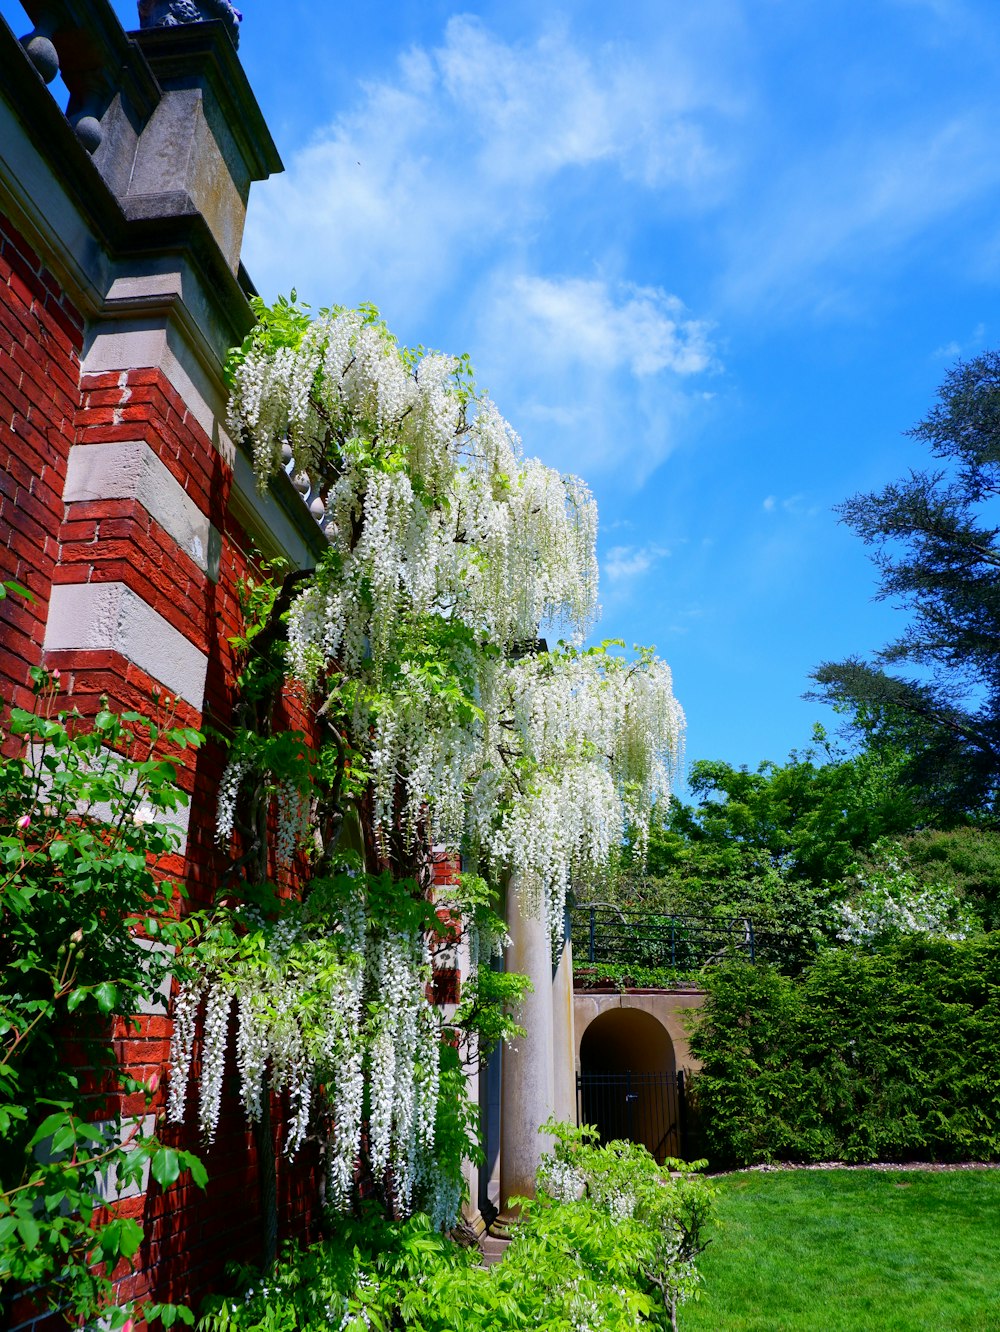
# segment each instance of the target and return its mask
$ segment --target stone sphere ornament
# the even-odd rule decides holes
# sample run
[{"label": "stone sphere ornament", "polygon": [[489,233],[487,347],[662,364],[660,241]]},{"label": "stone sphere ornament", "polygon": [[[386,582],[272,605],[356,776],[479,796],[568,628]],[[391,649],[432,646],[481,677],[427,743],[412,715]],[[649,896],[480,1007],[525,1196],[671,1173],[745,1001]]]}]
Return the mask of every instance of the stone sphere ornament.
[{"label": "stone sphere ornament", "polygon": [[89,154],[94,154],[103,141],[103,129],[100,121],[95,115],[85,114],[73,122],[73,127],[79,141]]},{"label": "stone sphere ornament", "polygon": [[59,59],[57,51],[49,36],[37,31],[22,39],[22,44],[33,65],[46,84],[51,83],[59,71]]},{"label": "stone sphere ornament", "polygon": [[138,11],[141,28],[172,27],[190,23],[219,20],[225,23],[235,46],[239,43],[239,26],[243,14],[226,0],[138,0]]}]

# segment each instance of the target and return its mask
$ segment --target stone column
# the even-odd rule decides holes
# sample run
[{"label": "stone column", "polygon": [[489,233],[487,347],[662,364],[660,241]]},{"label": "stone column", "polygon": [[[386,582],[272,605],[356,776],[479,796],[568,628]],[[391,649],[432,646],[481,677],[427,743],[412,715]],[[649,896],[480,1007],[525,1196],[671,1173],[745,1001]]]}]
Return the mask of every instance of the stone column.
[{"label": "stone column", "polygon": [[555,1083],[554,1079],[552,953],[548,932],[539,907],[537,916],[523,907],[513,880],[508,887],[507,925],[512,940],[505,959],[506,971],[526,974],[534,987],[522,1004],[518,1020],[528,1033],[503,1049],[501,1105],[500,1222],[513,1218],[507,1202],[511,1196],[534,1196],[535,1173],[542,1153],[551,1144],[537,1129],[555,1112]]},{"label": "stone column", "polygon": [[564,945],[553,979],[553,1058],[555,1115],[561,1122],[576,1123],[576,1066],[572,945],[567,912],[564,930]]}]

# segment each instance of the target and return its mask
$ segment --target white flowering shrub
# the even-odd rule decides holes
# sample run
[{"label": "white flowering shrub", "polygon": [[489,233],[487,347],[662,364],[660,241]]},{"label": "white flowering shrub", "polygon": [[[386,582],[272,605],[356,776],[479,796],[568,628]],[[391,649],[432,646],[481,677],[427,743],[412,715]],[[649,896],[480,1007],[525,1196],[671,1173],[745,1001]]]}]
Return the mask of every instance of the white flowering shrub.
[{"label": "white flowering shrub", "polygon": [[[218,1129],[227,1050],[231,1050],[238,1070],[240,1099],[248,1121],[261,1123],[265,1095],[287,1094],[290,1111],[282,1150],[292,1158],[311,1132],[320,1141],[325,1159],[327,1204],[337,1212],[351,1204],[358,1162],[364,1161],[377,1181],[387,1181],[393,1209],[406,1214],[420,1204],[440,1227],[453,1223],[461,1198],[461,1160],[471,1149],[467,1132],[471,1118],[457,1046],[468,1033],[461,1028],[470,1008],[447,1014],[428,1002],[432,939],[448,930],[431,904],[398,893],[398,885],[352,873],[315,881],[306,903],[284,902],[276,919],[266,922],[251,907],[202,942],[175,999],[167,1116],[174,1122],[184,1121],[199,1015],[203,1034],[197,1112],[201,1134],[210,1142]],[[480,905],[482,893],[474,881],[467,905],[456,888],[455,908],[468,905],[471,931],[490,936],[497,919]],[[487,1049],[508,1033],[505,1019],[486,1038]],[[437,1141],[444,1120],[446,1142]]]},{"label": "white flowering shrub", "polygon": [[[596,507],[584,484],[522,456],[518,438],[487,396],[477,395],[465,360],[401,349],[372,310],[332,311],[313,319],[292,303],[259,309],[260,323],[233,362],[230,427],[251,442],[261,487],[284,466],[309,490],[330,551],[291,601],[287,613],[287,667],[326,696],[326,713],[342,727],[371,782],[375,829],[382,851],[401,826],[411,846],[430,841],[463,851],[495,876],[513,872],[528,910],[543,911],[555,938],[561,930],[567,884],[605,865],[628,825],[642,843],[653,803],[668,798],[683,726],[667,666],[647,651],[630,661],[609,649],[532,652],[542,625],[582,637],[597,611]],[[246,751],[237,745],[223,787],[219,834],[232,830],[231,803],[245,774]],[[286,848],[302,842],[301,803],[285,801]]]},{"label": "white flowering shrub", "polygon": [[519,439],[488,398],[476,396],[465,360],[402,350],[371,310],[338,311],[283,321],[275,340],[275,315],[265,310],[233,369],[229,427],[252,441],[258,480],[263,489],[283,464],[289,467],[323,503],[323,526],[332,550],[320,576],[295,603],[290,634],[293,666],[306,678],[334,659],[349,671],[369,662],[377,675],[393,653],[401,615],[443,615],[469,626],[503,649],[535,638],[540,621],[559,618],[576,629],[589,623],[596,609],[596,506],[583,483],[521,456]]},{"label": "white flowering shrub", "polygon": [[[231,360],[230,428],[250,445],[262,490],[284,469],[321,526],[328,548],[314,571],[264,569],[243,591],[246,628],[237,641],[240,697],[218,804],[218,840],[235,850],[229,878],[250,885],[309,862],[307,900],[225,941],[214,962],[193,973],[178,999],[170,1109],[183,1116],[199,1012],[204,1036],[198,1118],[209,1139],[217,1129],[226,1045],[234,1037],[243,1106],[250,1120],[260,1120],[266,1087],[288,1095],[291,1114],[284,1149],[292,1153],[313,1130],[326,1142],[328,1202],[337,1209],[349,1202],[359,1159],[399,1214],[422,1205],[437,1226],[453,1220],[462,1194],[461,1157],[474,1151],[476,1111],[468,1103],[462,1065],[516,1030],[509,1014],[525,983],[481,965],[503,944],[503,925],[488,908],[489,885],[513,875],[522,903],[560,940],[568,884],[599,873],[628,831],[642,845],[654,803],[668,799],[683,723],[666,665],[645,649],[628,658],[619,643],[579,647],[597,612],[596,507],[584,483],[523,457],[517,436],[487,396],[476,393],[466,360],[400,348],[372,309],[309,314],[292,302],[257,307],[259,325]],[[474,874],[443,909],[460,915],[472,955],[460,1003],[446,1020],[427,1000],[430,954],[443,928],[429,902],[428,847],[461,852]],[[314,709],[315,737],[281,729],[274,704],[287,673],[303,685]],[[543,628],[572,639],[549,652],[538,638]],[[334,873],[352,857],[356,877]]]},{"label": "white flowering shrub", "polygon": [[836,937],[843,942],[866,948],[876,948],[907,935],[922,935],[953,940],[965,939],[980,931],[981,926],[973,911],[948,884],[923,884],[913,872],[904,866],[890,843],[881,843],[876,849],[873,865],[856,877],[857,888],[850,899],[835,908]]}]

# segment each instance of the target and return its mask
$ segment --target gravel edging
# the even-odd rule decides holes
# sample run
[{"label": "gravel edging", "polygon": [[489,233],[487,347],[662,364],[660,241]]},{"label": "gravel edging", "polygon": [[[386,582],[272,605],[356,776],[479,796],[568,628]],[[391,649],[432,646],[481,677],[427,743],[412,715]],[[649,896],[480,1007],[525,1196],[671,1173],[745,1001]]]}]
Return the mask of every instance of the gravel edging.
[{"label": "gravel edging", "polygon": [[899,1172],[904,1171],[937,1172],[983,1170],[1000,1170],[1000,1162],[984,1162],[972,1161],[947,1163],[937,1162],[892,1162],[848,1163],[841,1160],[815,1163],[784,1162],[760,1164],[727,1171],[713,1172],[706,1177],[717,1178],[746,1173],[768,1173],[786,1171],[825,1171],[834,1170]]}]

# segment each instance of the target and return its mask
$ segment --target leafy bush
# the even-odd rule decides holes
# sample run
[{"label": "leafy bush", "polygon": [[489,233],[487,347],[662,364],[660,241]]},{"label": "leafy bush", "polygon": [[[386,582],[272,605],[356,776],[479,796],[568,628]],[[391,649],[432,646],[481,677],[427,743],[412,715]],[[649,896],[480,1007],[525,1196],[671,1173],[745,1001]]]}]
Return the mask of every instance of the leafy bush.
[{"label": "leafy bush", "polygon": [[119,1189],[140,1181],[147,1169],[166,1188],[188,1169],[201,1186],[206,1176],[198,1159],[140,1132],[140,1121],[108,1121],[108,1093],[145,1094],[147,1109],[154,1088],[117,1075],[112,1040],[114,1019],[128,1019],[145,1002],[158,1000],[182,929],[174,919],[175,887],[153,875],[149,860],[173,851],[177,837],[167,821],[186,797],[177,785],[177,760],[162,756],[199,742],[197,732],[103,709],[92,722],[53,709],[58,677],[34,671],[38,708],[10,710],[9,731],[23,741],[24,757],[0,762],[0,1284],[31,1283],[74,1323],[104,1310],[109,1329],[124,1325],[129,1309],[114,1304],[110,1276],[122,1258],[130,1259],[143,1239],[140,1225],[102,1210],[101,1177],[114,1179]]},{"label": "leafy bush", "polygon": [[954,888],[946,882],[922,882],[916,873],[904,864],[899,848],[886,840],[876,844],[868,865],[854,873],[852,897],[835,908],[839,940],[876,950],[906,935],[923,935],[956,940],[981,931],[981,925],[975,914]]},{"label": "leafy bush", "polygon": [[661,989],[668,990],[702,983],[699,971],[683,971],[676,968],[627,964],[595,963],[574,960],[574,985],[577,990],[598,990],[611,988],[623,993],[627,989]]},{"label": "leafy bush", "polygon": [[590,1141],[593,1131],[548,1124],[557,1144],[540,1168],[538,1199],[525,1201],[504,1261],[488,1270],[479,1265],[479,1255],[436,1233],[426,1215],[418,1214],[401,1223],[389,1223],[378,1209],[369,1209],[360,1220],[341,1220],[326,1242],[303,1252],[293,1245],[265,1278],[245,1272],[236,1297],[210,1299],[200,1326],[205,1332],[318,1332],[322,1329],[411,1329],[415,1332],[510,1332],[543,1326],[553,1332],[634,1332],[635,1326],[676,1327],[677,1305],[699,1293],[695,1259],[702,1250],[714,1194],[713,1186],[677,1161],[659,1167],[645,1149],[625,1142],[596,1148]]},{"label": "leafy bush", "polygon": [[826,950],[796,979],[767,966],[727,965],[705,978],[709,995],[692,1037],[692,1050],[705,1066],[692,1083],[710,1155],[720,1163],[745,1163],[783,1159],[806,1161],[840,1158],[848,1160],[994,1158],[1000,1156],[1000,1087],[994,1075],[1000,1059],[1000,938],[984,936],[961,942],[910,938],[874,956],[848,949]]}]

